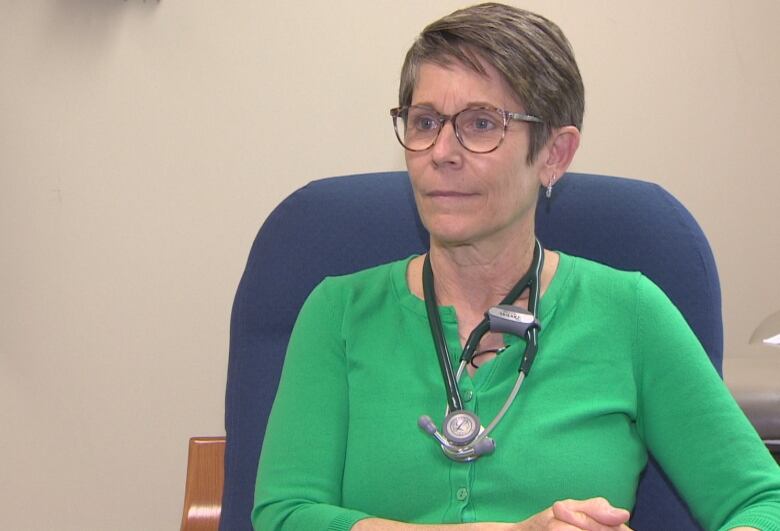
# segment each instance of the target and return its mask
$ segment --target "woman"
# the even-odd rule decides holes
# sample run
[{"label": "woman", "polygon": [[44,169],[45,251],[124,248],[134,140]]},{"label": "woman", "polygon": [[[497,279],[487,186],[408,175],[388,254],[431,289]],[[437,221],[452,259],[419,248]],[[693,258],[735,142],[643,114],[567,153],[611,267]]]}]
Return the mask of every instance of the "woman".
[{"label": "woman", "polygon": [[[564,175],[578,147],[584,106],[583,87],[570,46],[556,25],[537,15],[503,5],[486,4],[458,11],[428,26],[408,52],[402,71],[399,108],[392,111],[398,139],[403,144],[418,211],[430,235],[430,252],[344,277],[327,279],[311,293],[296,323],[261,455],[253,520],[256,529],[436,529],[440,527],[471,529],[626,529],[640,476],[651,450],[706,528],[780,529],[780,473],[728,393],[690,329],[662,292],[644,277],[541,248],[534,236],[534,211],[540,187],[553,194],[556,177]],[[454,376],[452,366],[464,345],[470,354]],[[442,417],[442,373],[448,382],[447,415]],[[607,327],[609,336],[593,336]],[[664,371],[673,360],[675,372]]]}]

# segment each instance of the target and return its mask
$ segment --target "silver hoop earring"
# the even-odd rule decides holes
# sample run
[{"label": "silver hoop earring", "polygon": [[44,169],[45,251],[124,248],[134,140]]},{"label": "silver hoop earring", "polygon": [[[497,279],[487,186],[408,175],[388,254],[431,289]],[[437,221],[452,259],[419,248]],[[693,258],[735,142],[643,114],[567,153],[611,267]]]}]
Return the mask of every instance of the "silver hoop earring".
[{"label": "silver hoop earring", "polygon": [[548,184],[546,188],[546,192],[545,194],[547,199],[550,199],[552,194],[553,185],[555,181],[556,177],[554,173],[548,182]]}]

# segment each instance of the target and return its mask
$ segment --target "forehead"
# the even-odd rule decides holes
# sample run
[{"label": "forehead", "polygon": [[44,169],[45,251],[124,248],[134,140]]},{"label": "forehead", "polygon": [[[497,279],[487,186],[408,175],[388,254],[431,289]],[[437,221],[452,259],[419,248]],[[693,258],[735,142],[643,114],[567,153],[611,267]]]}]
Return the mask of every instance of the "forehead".
[{"label": "forehead", "polygon": [[412,104],[418,105],[422,104],[429,105],[441,112],[449,114],[472,105],[489,105],[515,111],[521,109],[521,104],[502,75],[491,65],[485,62],[481,63],[485,73],[481,74],[457,61],[445,65],[431,62],[424,62],[418,68],[412,98]]}]

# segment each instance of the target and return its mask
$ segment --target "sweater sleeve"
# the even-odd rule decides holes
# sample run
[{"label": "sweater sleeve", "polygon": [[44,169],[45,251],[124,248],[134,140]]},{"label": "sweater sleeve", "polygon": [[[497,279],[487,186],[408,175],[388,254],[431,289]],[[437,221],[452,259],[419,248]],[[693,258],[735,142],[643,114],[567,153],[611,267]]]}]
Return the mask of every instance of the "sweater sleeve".
[{"label": "sweater sleeve", "polygon": [[336,300],[327,279],[313,291],[302,308],[292,333],[285,360],[279,387],[269,419],[259,463],[252,520],[255,529],[270,530],[305,530],[318,529],[339,531],[350,529],[355,522],[368,515],[340,507],[341,489],[348,424],[348,411],[345,349],[342,335],[343,301]]},{"label": "sweater sleeve", "polygon": [[712,366],[703,349],[678,310],[653,283],[641,276],[637,289],[636,340],[638,392],[638,409],[637,426],[648,447],[705,529],[730,529],[737,526],[750,526],[767,531],[780,531],[780,469]]}]

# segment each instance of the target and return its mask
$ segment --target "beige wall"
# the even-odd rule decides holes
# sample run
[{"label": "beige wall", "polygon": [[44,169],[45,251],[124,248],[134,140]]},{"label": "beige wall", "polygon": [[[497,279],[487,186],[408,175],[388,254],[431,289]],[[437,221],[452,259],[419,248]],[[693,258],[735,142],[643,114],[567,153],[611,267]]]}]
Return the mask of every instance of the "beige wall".
[{"label": "beige wall", "polygon": [[[251,242],[260,223],[279,200],[310,179],[337,174],[402,168],[402,155],[392,135],[387,109],[395,103],[397,74],[405,48],[424,23],[463,4],[458,1],[363,1],[302,2],[173,0],[0,0],[0,405],[3,529],[169,530],[179,525],[188,436],[221,433],[230,305]],[[780,165],[777,158],[780,81],[779,3],[775,0],[627,2],[616,0],[577,2],[530,0],[523,4],[558,21],[574,44],[587,87],[586,137],[573,169],[630,176],[662,183],[689,206],[711,239],[722,275],[728,356],[739,356],[755,324],[780,306],[780,228],[776,206],[780,192]]]}]

